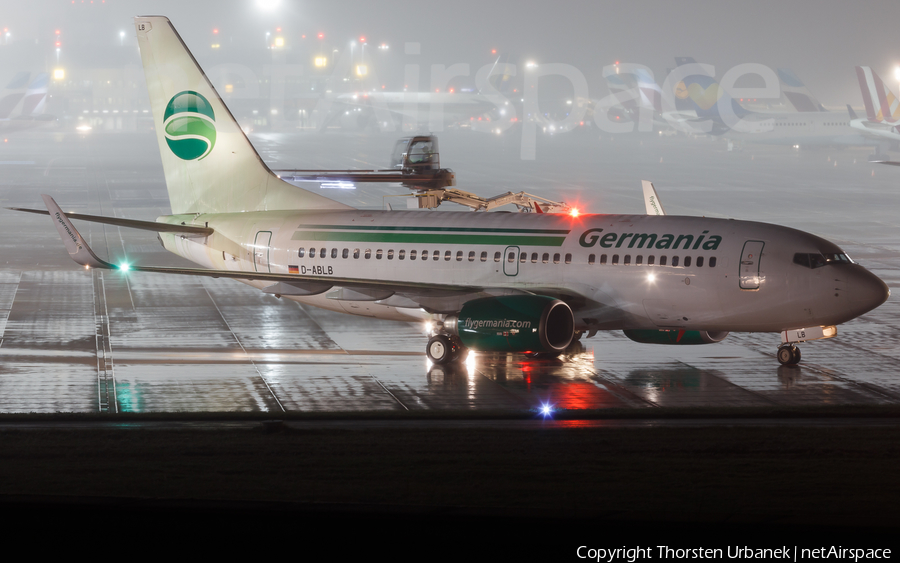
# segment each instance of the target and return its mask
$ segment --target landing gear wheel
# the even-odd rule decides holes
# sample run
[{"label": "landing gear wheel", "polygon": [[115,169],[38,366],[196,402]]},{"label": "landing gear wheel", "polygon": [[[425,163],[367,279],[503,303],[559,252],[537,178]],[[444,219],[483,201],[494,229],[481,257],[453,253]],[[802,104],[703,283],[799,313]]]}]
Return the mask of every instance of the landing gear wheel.
[{"label": "landing gear wheel", "polygon": [[455,355],[458,355],[458,349],[447,335],[442,334],[438,334],[429,339],[426,349],[426,354],[431,361],[435,364],[442,365],[446,364],[452,361]]},{"label": "landing gear wheel", "polygon": [[466,361],[469,353],[469,349],[461,345],[457,345],[454,341],[454,350],[450,361],[462,363]]},{"label": "landing gear wheel", "polygon": [[801,360],[801,352],[796,346],[790,345],[780,346],[776,355],[778,360],[782,365],[795,365]]}]

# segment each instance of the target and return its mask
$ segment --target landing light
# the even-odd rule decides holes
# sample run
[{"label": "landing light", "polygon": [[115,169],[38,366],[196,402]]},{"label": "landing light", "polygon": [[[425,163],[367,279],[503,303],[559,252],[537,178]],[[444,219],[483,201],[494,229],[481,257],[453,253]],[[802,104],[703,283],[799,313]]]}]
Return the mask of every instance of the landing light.
[{"label": "landing light", "polygon": [[127,262],[123,262],[118,265],[120,271],[124,271],[126,272],[130,270],[130,266]]},{"label": "landing light", "polygon": [[553,410],[551,405],[547,403],[543,403],[540,408],[540,412],[545,418],[552,415]]},{"label": "landing light", "polygon": [[569,213],[571,217],[576,218],[578,217],[580,213],[578,209],[576,208],[572,208]]},{"label": "landing light", "polygon": [[651,282],[655,282],[656,277],[655,274],[650,273],[650,274],[647,275],[647,281],[653,283]]}]

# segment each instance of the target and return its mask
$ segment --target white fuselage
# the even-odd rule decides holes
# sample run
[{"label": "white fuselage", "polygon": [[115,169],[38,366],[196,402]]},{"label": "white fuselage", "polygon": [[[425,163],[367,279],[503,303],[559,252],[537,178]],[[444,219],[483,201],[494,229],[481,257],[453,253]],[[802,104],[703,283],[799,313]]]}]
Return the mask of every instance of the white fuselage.
[{"label": "white fuselage", "polygon": [[[458,311],[465,300],[491,295],[532,292],[562,298],[572,307],[578,329],[635,329],[674,328],[725,331],[775,331],[845,322],[882,303],[887,288],[879,279],[855,263],[836,263],[814,269],[794,263],[795,253],[843,254],[837,246],[816,236],[793,229],[763,223],[694,217],[626,215],[568,215],[409,211],[355,211],[313,212],[282,211],[166,216],[158,221],[213,227],[216,233],[200,239],[162,233],[165,248],[206,268],[297,275],[298,283],[318,282],[322,291],[315,295],[283,295],[297,301],[340,312],[396,320],[415,320]],[[338,284],[326,291],[331,277],[400,285],[412,282],[477,289],[456,294],[406,289],[370,297],[342,293]],[[273,284],[269,281],[245,281],[261,290]]]}]

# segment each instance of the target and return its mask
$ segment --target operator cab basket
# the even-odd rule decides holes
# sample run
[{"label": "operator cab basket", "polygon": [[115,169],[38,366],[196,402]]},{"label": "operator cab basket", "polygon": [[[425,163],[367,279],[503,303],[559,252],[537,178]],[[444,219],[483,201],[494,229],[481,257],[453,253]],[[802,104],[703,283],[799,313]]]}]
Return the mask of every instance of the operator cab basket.
[{"label": "operator cab basket", "polygon": [[396,143],[391,156],[391,168],[400,170],[404,174],[432,174],[440,170],[440,162],[437,136],[430,135],[428,136],[418,136],[399,139]]}]

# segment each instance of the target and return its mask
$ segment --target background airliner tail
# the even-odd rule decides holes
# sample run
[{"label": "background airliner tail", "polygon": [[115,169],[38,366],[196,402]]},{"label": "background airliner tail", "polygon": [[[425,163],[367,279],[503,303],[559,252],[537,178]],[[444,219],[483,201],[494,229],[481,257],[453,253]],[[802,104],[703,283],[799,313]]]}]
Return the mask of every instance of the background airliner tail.
[{"label": "background airliner tail", "polygon": [[[694,111],[699,118],[723,119],[718,108],[720,103],[726,104],[734,115],[742,118],[752,113],[744,108],[721,87],[714,77],[699,74],[687,76],[674,86],[675,106],[678,111]],[[692,57],[676,57],[676,67],[696,63]]]},{"label": "background airliner tail", "polygon": [[293,209],[302,210],[349,209],[345,205],[286,183],[275,176],[262,160],[168,19],[160,16],[135,17],[136,31],[150,96],[150,100],[171,207],[174,214],[193,213],[219,213]]},{"label": "background airliner tail", "polygon": [[21,115],[25,117],[34,117],[43,114],[45,110],[48,91],[49,75],[46,73],[39,73],[29,85],[24,97],[22,106]]},{"label": "background airliner tail", "polygon": [[856,71],[859,82],[868,120],[876,122],[887,122],[892,123],[900,121],[900,101],[890,89],[870,67],[864,66],[857,66]]},{"label": "background airliner tail", "polygon": [[777,74],[781,89],[783,95],[798,112],[826,112],[826,110],[812,93],[792,70],[785,68],[777,68]]},{"label": "background airliner tail", "polygon": [[30,72],[18,72],[6,86],[3,93],[2,97],[0,97],[0,119],[9,119],[16,107],[18,107],[25,94],[25,89],[28,84],[28,80],[30,76]]}]

